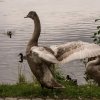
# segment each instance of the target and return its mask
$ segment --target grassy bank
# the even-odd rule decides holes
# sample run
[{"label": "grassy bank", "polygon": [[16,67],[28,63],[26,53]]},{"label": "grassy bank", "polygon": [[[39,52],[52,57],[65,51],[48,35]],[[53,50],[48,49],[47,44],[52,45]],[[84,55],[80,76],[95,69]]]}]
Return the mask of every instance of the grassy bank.
[{"label": "grassy bank", "polygon": [[64,89],[54,89],[53,91],[49,89],[42,89],[39,84],[27,83],[22,84],[10,85],[0,85],[0,97],[45,97],[56,98],[54,97],[59,98],[96,98],[100,99],[100,87],[98,87],[94,85],[90,86],[91,85],[79,86],[73,85],[72,83],[66,82],[67,83],[63,82],[65,83],[62,82],[66,88]]}]

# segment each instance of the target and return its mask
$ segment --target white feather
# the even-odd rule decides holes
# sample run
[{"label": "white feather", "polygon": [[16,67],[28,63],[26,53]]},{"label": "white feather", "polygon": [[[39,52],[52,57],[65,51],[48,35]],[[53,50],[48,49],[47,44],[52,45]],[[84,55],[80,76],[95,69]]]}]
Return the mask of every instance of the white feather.
[{"label": "white feather", "polygon": [[[65,44],[59,45],[54,46],[54,49],[52,45],[51,48],[55,53],[57,55],[59,55],[59,56],[58,59],[59,60],[60,58],[60,63],[66,63],[73,60],[86,58],[87,57],[94,57],[100,55],[100,46],[96,44],[92,43],[85,42],[79,41],[75,41],[73,42],[69,42]],[[59,50],[62,50],[62,52],[60,56],[59,53]]]},{"label": "white feather", "polygon": [[[100,48],[99,50],[97,49],[93,50],[90,51],[88,50],[83,50],[82,52],[82,50],[78,52],[76,52],[72,54],[66,58],[61,61],[61,63],[66,63],[70,61],[78,59],[82,59],[88,57],[88,58],[93,57],[100,55]],[[96,52],[96,53],[95,54],[95,52]]]},{"label": "white feather", "polygon": [[32,54],[37,53],[39,57],[49,62],[54,63],[59,63],[59,62],[53,54],[48,51],[43,47],[39,47],[35,46],[31,48]]},{"label": "white feather", "polygon": [[69,42],[65,44],[60,45],[56,45],[50,46],[50,50],[51,48],[54,53],[55,54],[53,54],[47,50],[43,47],[39,47],[35,46],[31,48],[32,54],[36,53],[38,57],[43,59],[49,62],[54,63],[59,63],[57,64],[62,63],[62,64],[65,63],[70,62],[70,61],[78,59],[82,59],[88,57],[94,57],[100,55],[100,46],[96,44],[92,43],[85,42],[79,41],[75,41],[73,42]]}]

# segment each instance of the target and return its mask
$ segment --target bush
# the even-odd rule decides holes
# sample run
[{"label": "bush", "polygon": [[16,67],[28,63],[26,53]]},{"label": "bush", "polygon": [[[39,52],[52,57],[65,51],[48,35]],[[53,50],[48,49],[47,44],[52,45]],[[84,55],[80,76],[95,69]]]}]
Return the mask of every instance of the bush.
[{"label": "bush", "polygon": [[[97,31],[95,32],[94,33],[92,37],[90,38],[93,38],[94,43],[98,44],[99,46],[100,44],[100,26],[97,26]],[[95,22],[99,21],[100,19],[96,19]]]}]

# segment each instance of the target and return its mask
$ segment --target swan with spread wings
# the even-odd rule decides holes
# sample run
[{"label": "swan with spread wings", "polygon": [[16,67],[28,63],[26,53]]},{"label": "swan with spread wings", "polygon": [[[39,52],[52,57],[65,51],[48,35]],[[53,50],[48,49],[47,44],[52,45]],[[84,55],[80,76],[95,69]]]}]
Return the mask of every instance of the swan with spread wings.
[{"label": "swan with spread wings", "polygon": [[43,86],[49,88],[63,88],[63,86],[56,81],[53,75],[53,73],[51,69],[49,68],[52,66],[54,66],[54,64],[63,64],[76,59],[82,59],[88,57],[94,57],[100,55],[100,46],[97,45],[97,44],[85,42],[79,41],[68,42],[64,44],[58,45],[53,45],[49,47],[43,46],[38,46],[38,41],[41,31],[41,27],[39,18],[36,12],[31,10],[25,18],[32,18],[30,19],[34,20],[34,31],[32,37],[29,41],[26,50],[26,57],[31,70],[36,77],[39,82],[40,82],[41,86]]},{"label": "swan with spread wings", "polygon": [[71,42],[68,42],[64,44],[58,45],[53,45],[49,47],[48,46],[48,50],[46,47],[42,47],[36,46],[31,48],[32,54],[34,54],[32,55],[37,54],[38,57],[46,61],[53,63],[62,64],[67,63],[74,60],[79,59],[94,57],[100,55],[100,46],[96,44],[92,43],[85,42],[81,41],[75,41]]}]

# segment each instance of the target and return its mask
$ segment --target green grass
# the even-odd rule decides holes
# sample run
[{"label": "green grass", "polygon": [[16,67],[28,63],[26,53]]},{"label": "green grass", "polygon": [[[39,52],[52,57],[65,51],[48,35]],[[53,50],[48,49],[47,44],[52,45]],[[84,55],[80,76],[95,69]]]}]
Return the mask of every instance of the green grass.
[{"label": "green grass", "polygon": [[78,86],[71,84],[73,83],[63,81],[62,84],[65,84],[63,85],[67,88],[63,89],[54,89],[53,91],[49,89],[43,89],[43,91],[39,84],[33,83],[27,83],[12,85],[3,85],[5,84],[0,85],[0,97],[47,97],[47,96],[51,98],[56,98],[54,97],[58,98],[56,97],[61,98],[80,98],[78,97],[85,98],[96,98],[100,99],[100,87],[98,87],[94,85],[90,86],[91,85]]}]

